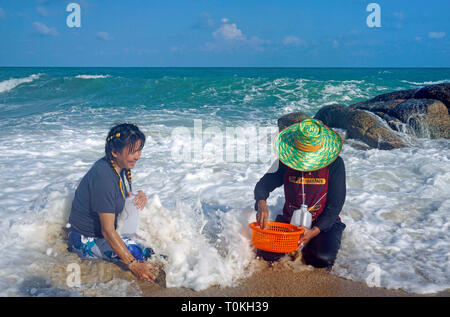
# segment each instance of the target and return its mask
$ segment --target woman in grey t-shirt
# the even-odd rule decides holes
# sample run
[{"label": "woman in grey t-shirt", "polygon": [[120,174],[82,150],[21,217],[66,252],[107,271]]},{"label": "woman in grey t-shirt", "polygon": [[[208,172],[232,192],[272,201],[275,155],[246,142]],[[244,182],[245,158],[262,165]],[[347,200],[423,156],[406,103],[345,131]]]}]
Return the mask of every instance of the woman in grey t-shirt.
[{"label": "woman in grey t-shirt", "polygon": [[[148,259],[153,253],[153,249],[144,247],[127,237],[121,237],[117,231],[117,219],[124,207],[126,197],[132,197],[131,176],[131,171],[139,159],[145,143],[145,136],[135,124],[122,124],[114,126],[109,132],[105,144],[105,156],[96,162],[82,179],[76,191],[69,219],[70,227],[68,238],[68,250],[76,253],[82,258],[97,258],[109,260],[122,260],[134,275],[139,278],[150,281],[156,279],[151,270],[155,269],[148,263],[138,262]],[[133,202],[139,209],[143,209],[147,201],[147,197],[143,191],[138,191]]]}]

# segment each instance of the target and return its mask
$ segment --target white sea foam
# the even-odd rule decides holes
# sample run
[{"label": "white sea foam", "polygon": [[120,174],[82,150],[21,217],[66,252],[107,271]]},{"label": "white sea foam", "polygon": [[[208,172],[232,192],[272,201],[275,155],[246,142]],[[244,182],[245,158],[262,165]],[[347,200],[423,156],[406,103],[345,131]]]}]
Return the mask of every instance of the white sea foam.
[{"label": "white sea foam", "polygon": [[[229,209],[225,204],[236,204],[236,195],[227,191],[228,186],[232,186],[235,177],[244,180],[241,174],[227,179],[227,168],[220,172],[221,166],[213,164],[215,170],[199,169],[197,165],[189,162],[177,169],[178,164],[164,158],[171,145],[170,140],[153,135],[150,130],[148,137],[147,154],[153,156],[152,160],[142,160],[141,173],[134,174],[135,184],[149,195],[149,203],[142,213],[139,237],[156,251],[168,256],[166,267],[168,286],[183,286],[198,290],[214,285],[233,285],[237,279],[251,273],[251,262],[253,258],[249,239],[248,224],[254,213],[250,207]],[[70,289],[65,285],[63,274],[56,283],[49,265],[66,265],[74,261],[74,256],[65,251],[63,229],[66,225],[71,200],[77,183],[93,162],[101,155],[103,144],[103,131],[95,131],[81,140],[76,140],[80,132],[66,127],[60,136],[55,135],[42,141],[40,133],[30,133],[21,140],[26,149],[10,149],[8,154],[17,157],[17,164],[8,169],[7,181],[0,191],[0,208],[4,216],[0,222],[3,236],[0,248],[8,252],[8,261],[0,259],[2,294],[10,295],[20,293],[20,286],[27,282],[24,277],[31,275],[39,277],[43,276],[52,280],[52,288],[45,283],[36,287],[35,295],[52,295],[91,294],[92,284],[83,284],[81,289]],[[9,142],[6,137],[0,144],[0,162],[7,160],[5,150]],[[174,173],[163,178],[158,174],[164,171],[167,162]],[[97,295],[112,294],[112,290],[103,285],[97,291]],[[129,281],[123,280],[117,288],[118,292],[129,285]],[[45,152],[31,151],[38,144],[46,148]],[[7,265],[12,258],[16,264],[14,268]],[[20,179],[21,185],[17,188],[13,183]],[[151,150],[157,143],[161,151]],[[212,198],[222,191],[221,199]],[[77,157],[73,162],[73,151],[78,152]],[[226,188],[215,188],[223,182]],[[210,164],[203,160],[197,164]],[[160,201],[160,196],[164,198],[164,205]],[[26,219],[21,216],[28,212]],[[67,142],[57,142],[61,138]],[[47,171],[40,176],[40,171]],[[81,262],[75,258],[76,264]],[[216,204],[217,208],[210,206]]]},{"label": "white sea foam", "polygon": [[24,83],[29,83],[37,79],[42,75],[40,74],[33,74],[29,76],[22,78],[13,78],[0,82],[0,93],[7,92],[11,90]]},{"label": "white sea foam", "polygon": [[367,267],[373,262],[381,268],[381,286],[388,288],[399,288],[409,292],[428,293],[444,290],[450,287],[449,247],[450,237],[449,231],[450,219],[448,215],[450,191],[450,157],[448,142],[443,146],[438,146],[431,141],[424,142],[429,146],[417,149],[400,149],[392,151],[384,151],[372,150],[363,152],[348,148],[345,154],[348,183],[347,199],[342,214],[343,222],[347,224],[341,248],[334,271],[338,275],[358,281],[365,281],[370,273]]},{"label": "white sea foam", "polygon": [[400,81],[406,83],[420,86],[431,85],[439,84],[444,83],[450,83],[450,80],[448,79],[443,79],[445,80],[432,81],[416,82],[404,80],[402,80]]},{"label": "white sea foam", "polygon": [[107,78],[110,76],[108,75],[79,75],[75,76],[75,78],[82,79],[98,79]]},{"label": "white sea foam", "polygon": [[[376,263],[382,268],[381,286],[388,288],[401,288],[410,292],[429,293],[449,288],[448,250],[450,221],[447,213],[449,206],[450,155],[447,141],[424,141],[422,147],[387,151],[360,151],[345,145],[342,155],[346,164],[348,184],[347,200],[341,217],[347,225],[338,257],[333,273],[346,278],[364,282],[368,274],[367,268],[370,263]],[[143,210],[138,236],[142,241],[168,257],[165,266],[168,287],[182,286],[198,290],[214,285],[228,286],[253,272],[253,253],[250,243],[249,222],[254,221],[253,200],[253,187],[272,162],[233,162],[203,160],[181,163],[170,160],[170,129],[161,125],[143,124],[148,140],[142,156],[133,174],[135,188],[144,190],[149,197],[148,206]],[[91,133],[80,141],[74,137],[82,134],[76,127],[67,127],[59,133],[49,134],[44,141],[36,132],[21,137],[14,131],[0,142],[0,163],[10,162],[10,156],[16,157],[15,163],[5,170],[5,178],[0,194],[0,207],[3,211],[0,223],[1,247],[9,255],[0,260],[0,283],[4,294],[14,294],[18,291],[14,285],[20,285],[28,274],[46,277],[49,263],[57,262],[66,265],[77,258],[65,251],[62,230],[65,226],[71,202],[77,183],[91,165],[102,153],[104,131],[92,126]],[[283,200],[283,189],[277,189],[268,200],[272,217],[281,210]],[[83,284],[81,289],[69,289],[61,282],[57,287],[62,294],[92,294],[92,284]],[[134,294],[139,294],[139,290],[125,279],[117,279],[116,291],[127,289]],[[8,148],[10,138],[21,140],[21,150]],[[112,294],[105,283],[100,283],[97,295]],[[55,288],[37,289],[37,293],[57,294]],[[37,145],[47,148],[45,152],[33,151]],[[16,266],[10,267],[8,259],[15,259]]]},{"label": "white sea foam", "polygon": [[357,98],[366,98],[369,96],[367,90],[365,92],[363,87],[359,86],[356,81],[348,81],[337,84],[331,83],[326,84],[321,92],[322,96],[320,100],[325,103],[332,101],[333,102],[345,102],[350,101]]},{"label": "white sea foam", "polygon": [[253,214],[250,210],[244,211],[236,210],[225,213],[219,211],[215,213],[217,220],[225,227],[214,239],[205,232],[206,217],[200,203],[195,210],[191,205],[179,201],[174,209],[167,209],[162,206],[158,196],[154,195],[150,200],[148,206],[142,213],[138,236],[154,248],[156,252],[167,256],[166,275],[167,287],[187,287],[197,290],[201,290],[213,285],[232,286],[238,278],[250,274],[249,268],[252,258],[250,250],[249,235],[247,231],[247,224]]}]

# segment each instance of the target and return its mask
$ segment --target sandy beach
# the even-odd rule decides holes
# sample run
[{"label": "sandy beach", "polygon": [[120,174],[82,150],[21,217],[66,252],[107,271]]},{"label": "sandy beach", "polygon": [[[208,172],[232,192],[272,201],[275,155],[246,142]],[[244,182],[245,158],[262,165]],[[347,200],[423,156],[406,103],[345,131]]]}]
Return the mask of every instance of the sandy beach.
[{"label": "sandy beach", "polygon": [[158,281],[154,284],[138,281],[137,283],[142,291],[142,296],[153,297],[309,297],[399,297],[422,296],[442,296],[446,297],[450,296],[450,290],[446,290],[435,294],[413,294],[400,290],[396,290],[374,287],[369,287],[365,283],[353,281],[338,277],[329,272],[324,269],[316,269],[302,264],[297,260],[272,264],[259,260],[260,267],[248,278],[238,281],[237,285],[232,287],[212,287],[198,292],[187,288],[167,288],[161,285],[164,283]]},{"label": "sandy beach", "polygon": [[163,288],[158,285],[138,282],[144,296],[151,297],[304,297],[308,296],[319,297],[394,297],[425,296],[450,296],[450,292],[448,290],[434,294],[412,294],[399,290],[390,290],[382,288],[373,287],[369,287],[364,283],[347,280],[328,273],[323,270],[315,270],[307,272],[297,272],[286,270],[280,270],[268,268],[254,274],[249,278],[240,281],[238,285],[234,287],[224,287],[226,288],[213,287],[198,292],[184,288]]},{"label": "sandy beach", "polygon": [[[416,297],[450,297],[449,289],[437,293],[419,294],[379,287],[370,287],[365,283],[342,278],[324,269],[318,269],[305,264],[298,252],[291,253],[274,263],[270,263],[260,259],[254,259],[249,266],[247,277],[239,279],[231,286],[220,286],[216,285],[199,291],[184,287],[167,287],[163,263],[159,260],[149,260],[150,264],[159,269],[154,271],[157,277],[156,281],[151,283],[137,279],[121,262],[114,263],[97,260],[81,260],[75,255],[67,252],[65,244],[58,243],[55,251],[61,254],[67,254],[63,261],[52,262],[44,261],[35,263],[36,272],[23,281],[19,287],[22,296],[35,296],[33,289],[55,289],[51,294],[56,295],[92,297],[109,297],[112,293],[121,297],[178,297],[188,298],[205,297]],[[67,266],[72,263],[79,264],[81,275],[81,288],[70,288],[78,294],[69,295],[66,282],[68,278]],[[48,277],[41,272],[51,272],[50,277],[51,283],[47,281]]]}]

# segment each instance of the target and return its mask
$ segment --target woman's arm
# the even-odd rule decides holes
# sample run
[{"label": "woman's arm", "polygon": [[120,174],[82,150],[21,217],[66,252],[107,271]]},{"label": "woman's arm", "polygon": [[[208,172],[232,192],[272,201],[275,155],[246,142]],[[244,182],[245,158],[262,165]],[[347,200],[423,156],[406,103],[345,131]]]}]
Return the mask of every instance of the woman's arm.
[{"label": "woman's arm", "polygon": [[155,276],[150,270],[155,268],[149,264],[137,262],[137,261],[134,257],[129,251],[122,240],[120,236],[115,229],[114,225],[115,217],[115,213],[99,213],[100,220],[102,229],[102,234],[105,239],[111,247],[113,251],[117,254],[135,276],[141,279],[149,281],[155,280]]},{"label": "woman's arm", "polygon": [[262,200],[264,201],[268,198],[270,193],[278,187],[283,186],[283,180],[284,174],[286,170],[286,166],[281,162],[278,159],[274,164],[278,163],[278,168],[274,171],[272,171],[273,166],[257,183],[254,189],[254,195],[256,203],[255,205],[255,209],[258,210],[258,202]]},{"label": "woman's arm", "polygon": [[[259,225],[263,228],[265,227],[269,217],[269,210],[267,205],[266,200],[271,192],[276,188],[283,185],[283,179],[286,166],[278,160],[276,160],[268,172],[260,179],[256,185],[254,190],[255,204],[255,208],[257,212],[256,218]],[[278,162],[278,168],[275,167]],[[276,171],[272,170],[276,168]]]},{"label": "woman's arm", "polygon": [[331,228],[337,220],[340,213],[344,204],[346,196],[346,176],[345,167],[343,159],[339,156],[329,167],[329,182],[328,187],[326,207],[322,213],[317,219],[315,224],[321,231],[325,232],[331,229]]}]

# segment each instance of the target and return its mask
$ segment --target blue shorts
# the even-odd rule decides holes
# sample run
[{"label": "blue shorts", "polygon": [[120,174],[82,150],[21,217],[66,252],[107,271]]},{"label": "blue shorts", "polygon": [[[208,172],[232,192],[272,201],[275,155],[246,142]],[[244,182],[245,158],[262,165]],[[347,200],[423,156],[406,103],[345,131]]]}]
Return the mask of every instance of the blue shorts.
[{"label": "blue shorts", "polygon": [[[77,253],[80,258],[85,259],[100,259],[112,261],[118,261],[122,259],[114,252],[107,241],[103,238],[86,237],[74,230],[70,230],[68,234],[68,251],[71,252]],[[146,248],[136,242],[132,239],[127,237],[121,237],[125,245],[132,255],[138,260],[143,261],[149,259],[155,253],[151,248]]]}]

